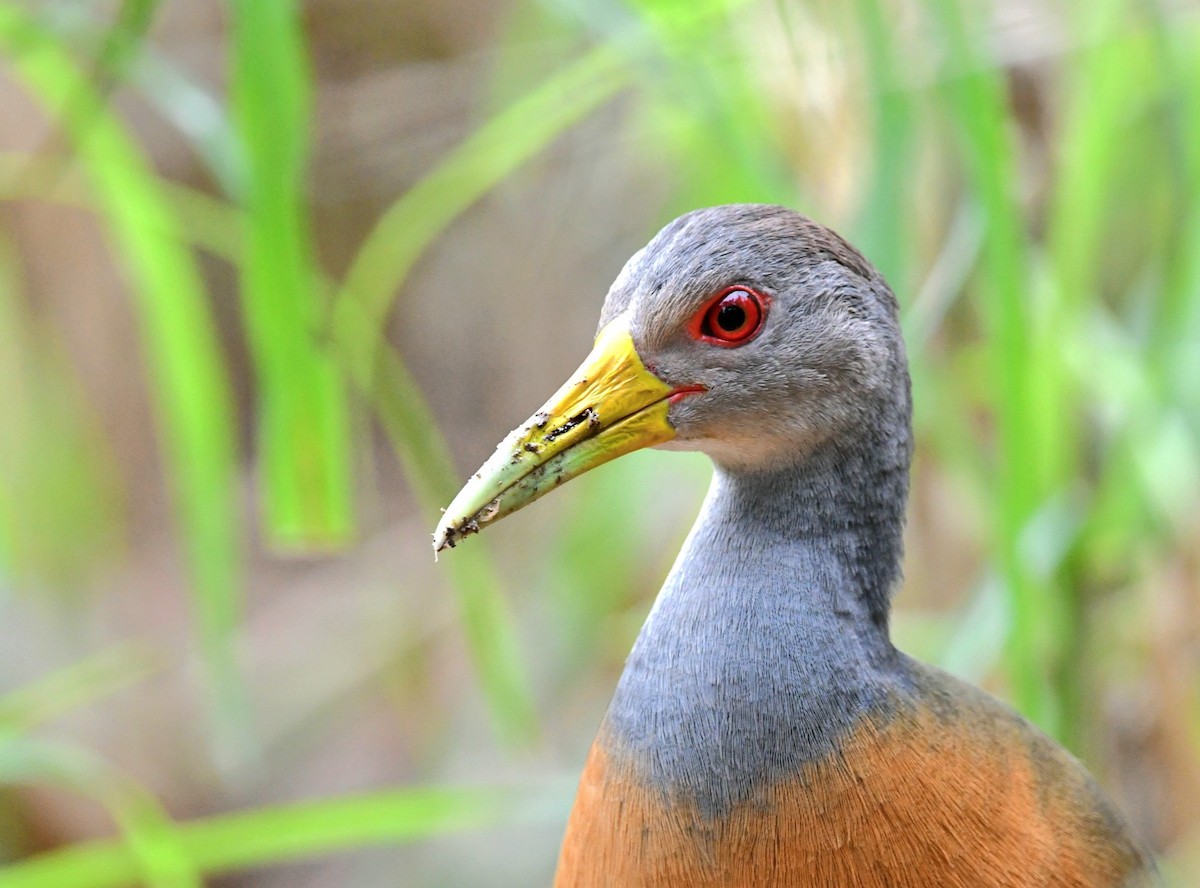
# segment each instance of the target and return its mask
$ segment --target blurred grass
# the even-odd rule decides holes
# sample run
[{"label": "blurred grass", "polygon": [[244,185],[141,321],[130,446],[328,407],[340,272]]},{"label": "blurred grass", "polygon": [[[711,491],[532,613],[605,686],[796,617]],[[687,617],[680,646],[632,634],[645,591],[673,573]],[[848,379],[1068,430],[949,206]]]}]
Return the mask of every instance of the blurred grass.
[{"label": "blurred grass", "polygon": [[212,686],[220,713],[216,724],[225,734],[224,746],[242,742],[233,735],[246,716],[231,644],[241,609],[240,530],[235,499],[234,424],[228,376],[217,342],[203,283],[192,254],[182,245],[177,223],[154,174],[119,120],[107,111],[53,35],[10,4],[0,6],[0,44],[17,73],[44,104],[71,141],[90,182],[117,255],[124,264],[138,312],[148,368],[180,524],[180,535],[192,580],[200,646],[208,662]]},{"label": "blurred grass", "polygon": [[[383,344],[384,325],[396,290],[401,287],[419,256],[456,217],[564,130],[611,97],[624,81],[617,53],[602,47],[558,72],[495,115],[387,209],[360,246],[333,301],[330,320],[333,343],[355,385],[371,399],[431,525],[458,489],[460,481],[433,415],[401,360]],[[527,743],[535,733],[535,716],[527,678],[523,675],[516,633],[500,593],[501,584],[482,545],[457,551],[448,564],[460,602],[464,630],[503,738],[512,743]]]},{"label": "blurred grass", "polygon": [[[382,214],[356,253],[332,308],[333,338],[342,352],[354,378],[364,384],[375,370],[375,355],[398,288],[402,285],[417,260],[454,219],[557,136],[611,98],[629,76],[622,70],[619,52],[609,47],[598,47],[550,77],[482,125]],[[442,504],[448,489],[451,495],[458,489],[439,482],[436,489],[417,490],[431,504]],[[425,475],[416,470],[412,474],[415,483]]]},{"label": "blurred grass", "polygon": [[346,399],[340,368],[317,335],[323,313],[309,230],[306,189],[310,134],[308,66],[298,4],[290,2],[256,3],[230,2],[232,55],[232,99],[246,157],[245,189],[246,247],[241,258],[242,299],[257,372],[257,391],[260,402],[258,438],[265,530],[272,542],[280,546],[312,549],[344,542],[351,532],[353,483]]},{"label": "blurred grass", "polygon": [[82,661],[75,663],[32,684],[0,696],[0,736],[19,736],[110,693],[143,680],[162,668],[162,654],[140,644],[126,643],[102,651]]},{"label": "blurred grass", "polygon": [[[0,198],[68,202],[95,210],[134,296],[177,515],[177,537],[190,566],[196,634],[228,723],[238,722],[243,690],[230,648],[240,629],[244,548],[229,380],[233,361],[214,336],[212,297],[191,250],[200,249],[234,266],[254,377],[256,446],[247,463],[261,482],[256,514],[268,542],[295,553],[320,553],[355,533],[359,456],[369,445],[355,414],[359,405],[383,428],[428,526],[459,483],[443,432],[404,358],[385,339],[390,319],[406,312],[413,268],[468,209],[597,112],[664,185],[660,220],[697,205],[744,199],[789,203],[845,231],[889,277],[903,304],[916,396],[919,480],[953,490],[963,523],[989,529],[988,556],[964,582],[971,595],[950,617],[903,613],[896,631],[921,654],[1004,690],[1020,709],[1103,769],[1112,750],[1094,740],[1118,657],[1104,642],[1119,637],[1136,669],[1149,673],[1145,634],[1112,617],[1157,606],[1144,578],[1193,570],[1200,477],[1200,27],[1195,10],[1158,11],[1132,0],[1071,1],[1042,9],[1048,43],[1032,56],[979,5],[958,0],[824,4],[766,0],[544,2],[517,3],[505,35],[489,116],[387,206],[351,253],[342,279],[332,281],[317,257],[308,182],[312,141],[310,49],[298,3],[230,4],[229,94],[201,127],[171,97],[200,94],[144,43],[158,3],[123,3],[114,25],[49,29],[13,3],[0,3],[0,53],[67,138],[36,155],[0,154]],[[0,768],[10,781],[70,786],[105,803],[120,822],[121,838],[64,847],[0,871],[0,886],[190,885],[210,874],[503,823],[514,806],[547,810],[532,791],[415,789],[267,807],[174,824],[149,794],[88,753],[25,733],[142,674],[138,657],[83,665],[0,699]],[[470,655],[500,739],[526,749],[541,733],[526,661],[556,664],[546,685],[568,698],[592,657],[622,658],[604,649],[605,634],[643,611],[623,590],[662,567],[663,552],[639,552],[613,566],[612,547],[633,553],[665,513],[654,501],[651,462],[578,482],[589,505],[546,541],[537,588],[560,589],[547,625],[559,640],[524,649],[528,615],[515,619],[485,539],[446,558]],[[104,561],[120,511],[103,438],[49,332],[20,310],[20,276],[0,261],[0,345],[66,395],[31,395],[6,407],[0,470],[0,577],[39,587],[82,535],[79,564]],[[109,93],[128,80],[185,135],[224,193],[215,199],[156,175],[139,144],[140,132],[108,106]],[[1174,713],[1195,757],[1200,718],[1194,687]],[[1192,821],[1162,829],[1181,849],[1200,827]],[[46,491],[37,520],[22,520],[33,484]],[[552,64],[528,49],[535,37],[559,47]],[[78,61],[79,33],[89,35],[90,64]]]},{"label": "blurred grass", "polygon": [[[178,847],[178,861],[198,873],[217,874],[254,866],[291,861],[374,844],[404,842],[487,827],[522,825],[560,815],[562,790],[512,789],[477,787],[465,789],[418,788],[278,806],[174,825],[169,840]],[[4,888],[118,888],[129,884],[145,871],[132,836],[128,842],[94,842],[71,847],[9,868],[0,874]],[[181,886],[183,882],[158,881],[150,885]]]},{"label": "blurred grass", "polygon": [[[65,744],[0,735],[0,784],[31,783],[60,788],[94,799],[106,807],[122,832],[121,848],[125,851],[128,867],[124,882],[134,879],[152,888],[201,888],[200,870],[181,847],[179,833],[155,797],[144,788],[113,769],[86,750]],[[21,884],[19,866],[0,871],[0,885]],[[77,883],[88,884],[98,874],[90,866],[76,873]],[[64,885],[62,874],[55,874],[54,881],[34,884]]]},{"label": "blurred grass", "polygon": [[[116,491],[114,457],[110,449],[96,444],[98,420],[73,377],[54,331],[31,316],[22,301],[23,282],[17,257],[9,244],[0,242],[0,382],[5,390],[7,430],[0,437],[0,577],[35,578],[46,591],[70,589],[90,572],[91,566],[120,543],[113,514],[120,512]],[[21,157],[12,169],[24,168],[28,162]]]},{"label": "blurred grass", "polygon": [[1033,401],[1038,392],[1051,392],[1058,382],[1050,367],[1043,367],[1032,320],[1029,249],[1015,186],[1018,181],[1013,134],[1001,71],[980,64],[980,23],[966,18],[971,7],[961,7],[953,0],[936,0],[930,7],[942,31],[951,73],[944,86],[951,125],[958,131],[966,173],[988,233],[981,256],[977,284],[982,317],[988,335],[987,366],[995,388],[997,452],[991,491],[997,514],[994,528],[1000,571],[1006,585],[1011,616],[1007,662],[1017,706],[1052,733],[1062,735],[1060,698],[1045,692],[1049,650],[1063,630],[1054,610],[1058,600],[1044,578],[1034,576],[1020,550],[1022,534],[1047,493],[1042,464],[1048,455]]}]

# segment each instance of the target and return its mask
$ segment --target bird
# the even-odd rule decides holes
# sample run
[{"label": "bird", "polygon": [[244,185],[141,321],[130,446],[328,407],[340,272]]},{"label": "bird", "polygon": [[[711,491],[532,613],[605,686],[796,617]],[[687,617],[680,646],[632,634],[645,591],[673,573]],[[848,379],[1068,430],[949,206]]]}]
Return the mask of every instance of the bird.
[{"label": "bird", "polygon": [[898,651],[889,637],[890,602],[901,573],[902,539],[912,450],[911,389],[897,299],[872,263],[837,233],[784,206],[741,204],[693,210],[668,224],[625,264],[606,296],[593,352],[543,407],[510,434],[449,504],[434,534],[435,554],[607,460],[647,446],[704,452],[713,462],[712,482],[699,514],[638,635],[583,768],[559,855],[555,888],[765,888],[779,885],[830,888],[1092,888],[1159,884],[1154,859],[1082,763],[1012,709],[984,691]]}]

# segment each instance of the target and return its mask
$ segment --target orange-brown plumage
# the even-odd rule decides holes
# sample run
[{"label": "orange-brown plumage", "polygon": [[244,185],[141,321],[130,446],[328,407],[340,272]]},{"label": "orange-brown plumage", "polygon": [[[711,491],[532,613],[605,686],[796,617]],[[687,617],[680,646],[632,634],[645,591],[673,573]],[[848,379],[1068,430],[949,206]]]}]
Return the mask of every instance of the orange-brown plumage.
[{"label": "orange-brown plumage", "polygon": [[877,722],[865,716],[832,757],[811,763],[792,778],[765,785],[722,817],[707,817],[692,803],[656,790],[633,758],[602,733],[589,754],[561,852],[555,888],[749,888],[753,886],[819,886],[823,888],[1114,888],[1147,884],[1148,860],[1123,834],[1118,819],[1080,764],[996,700],[942,673],[924,668],[920,695]]}]

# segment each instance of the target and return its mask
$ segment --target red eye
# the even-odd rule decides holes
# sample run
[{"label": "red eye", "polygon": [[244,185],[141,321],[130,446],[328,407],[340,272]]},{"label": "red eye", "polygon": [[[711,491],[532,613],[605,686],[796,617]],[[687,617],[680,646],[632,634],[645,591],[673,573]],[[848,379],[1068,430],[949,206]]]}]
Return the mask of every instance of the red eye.
[{"label": "red eye", "polygon": [[765,315],[766,297],[743,287],[734,287],[721,292],[697,314],[689,326],[692,337],[726,347],[741,345],[755,336],[761,329]]}]

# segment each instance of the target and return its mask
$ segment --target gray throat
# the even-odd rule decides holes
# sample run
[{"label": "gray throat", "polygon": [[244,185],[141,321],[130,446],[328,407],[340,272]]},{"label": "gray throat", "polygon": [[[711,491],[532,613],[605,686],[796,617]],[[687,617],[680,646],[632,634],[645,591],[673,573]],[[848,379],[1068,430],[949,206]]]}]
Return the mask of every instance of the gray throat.
[{"label": "gray throat", "polygon": [[610,754],[620,755],[662,792],[693,801],[708,815],[717,816],[750,797],[759,786],[792,776],[805,764],[827,755],[866,711],[883,713],[899,689],[910,686],[903,658],[891,645],[887,625],[889,595],[899,573],[908,463],[907,446],[880,441],[857,441],[850,451],[829,445],[787,470],[761,474],[734,474],[717,469],[706,502],[632,650],[601,732]]}]

